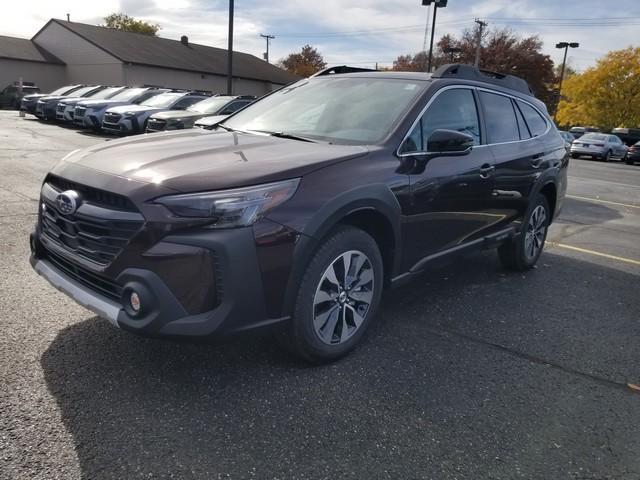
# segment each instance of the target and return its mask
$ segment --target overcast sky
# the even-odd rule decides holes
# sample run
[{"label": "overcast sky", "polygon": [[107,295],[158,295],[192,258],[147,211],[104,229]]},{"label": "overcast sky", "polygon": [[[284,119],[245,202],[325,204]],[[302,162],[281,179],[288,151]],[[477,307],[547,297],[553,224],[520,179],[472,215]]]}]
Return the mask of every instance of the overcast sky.
[{"label": "overcast sky", "polygon": [[[422,50],[428,9],[418,0],[278,0],[274,1],[238,0],[235,4],[235,49],[261,56],[266,42],[259,37],[260,33],[276,35],[271,47],[271,60],[275,61],[308,43],[318,48],[329,64],[390,65],[399,54],[413,53]],[[583,71],[609,50],[640,45],[640,0],[579,0],[450,0],[447,8],[438,10],[436,32],[436,39],[446,33],[457,35],[465,28],[472,27],[474,18],[486,19],[492,27],[508,27],[522,35],[538,34],[544,43],[544,51],[560,62],[562,54],[553,46],[560,41],[580,42],[580,49],[570,51],[570,64]],[[161,25],[160,36],[175,39],[184,34],[193,42],[226,48],[228,2],[224,0],[102,0],[98,2],[83,0],[30,0],[25,3],[15,1],[3,2],[0,24],[0,34],[29,38],[50,18],[65,18],[66,13],[70,13],[72,21],[99,24],[105,15],[117,11]]]}]

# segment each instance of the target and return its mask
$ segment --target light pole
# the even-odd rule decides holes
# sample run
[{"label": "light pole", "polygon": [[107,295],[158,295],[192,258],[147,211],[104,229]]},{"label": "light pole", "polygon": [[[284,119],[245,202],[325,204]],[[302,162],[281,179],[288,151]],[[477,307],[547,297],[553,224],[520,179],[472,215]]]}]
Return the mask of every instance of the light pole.
[{"label": "light pole", "polygon": [[232,72],[233,62],[232,58],[233,56],[233,34],[234,0],[229,0],[228,37],[228,44],[227,67],[227,94],[232,96],[233,92],[233,76]]},{"label": "light pole", "polygon": [[561,42],[556,44],[556,48],[560,49],[564,49],[564,54],[560,78],[558,91],[557,96],[557,100],[555,108],[554,117],[554,121],[555,121],[557,114],[559,103],[561,96],[561,92],[563,81],[566,63],[568,48],[579,48],[579,43],[573,42]]},{"label": "light pole", "polygon": [[427,72],[430,72],[432,63],[434,38],[437,10],[439,8],[444,8],[447,6],[448,0],[422,0],[422,6],[429,6],[432,4],[434,5],[433,18],[432,23],[430,44],[427,68]]}]

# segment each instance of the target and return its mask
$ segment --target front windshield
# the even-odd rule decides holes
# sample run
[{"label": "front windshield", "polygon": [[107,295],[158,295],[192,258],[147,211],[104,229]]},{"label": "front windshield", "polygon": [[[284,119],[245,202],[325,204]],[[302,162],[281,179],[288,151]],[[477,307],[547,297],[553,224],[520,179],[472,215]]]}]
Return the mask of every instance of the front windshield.
[{"label": "front windshield", "polygon": [[65,87],[61,87],[48,94],[51,95],[63,95],[63,94],[73,88],[70,86],[63,86]]},{"label": "front windshield", "polygon": [[140,103],[140,105],[152,107],[156,108],[160,108],[169,107],[179,99],[185,95],[184,93],[165,93],[150,98]]},{"label": "front windshield", "polygon": [[146,88],[129,88],[122,91],[111,98],[111,100],[124,101],[128,101],[133,99],[141,94],[147,90]]},{"label": "front windshield", "polygon": [[216,112],[230,102],[230,97],[212,97],[197,103],[186,109],[189,111],[206,114],[212,114]]},{"label": "front windshield", "polygon": [[223,123],[225,127],[244,131],[281,132],[335,143],[362,144],[377,143],[387,135],[398,118],[410,105],[428,83],[418,80],[409,80],[363,76],[332,78],[321,77],[305,80],[284,88],[249,106]]},{"label": "front windshield", "polygon": [[96,89],[96,86],[87,86],[89,87],[84,87],[77,90],[73,92],[70,96],[75,97],[82,97],[86,96],[86,94]]},{"label": "front windshield", "polygon": [[90,96],[91,99],[107,99],[114,95],[116,93],[121,90],[121,87],[110,87],[105,89],[104,89]]},{"label": "front windshield", "polygon": [[587,135],[583,135],[580,140],[587,140],[604,141],[606,140],[606,136],[605,135],[591,134],[585,134]]}]

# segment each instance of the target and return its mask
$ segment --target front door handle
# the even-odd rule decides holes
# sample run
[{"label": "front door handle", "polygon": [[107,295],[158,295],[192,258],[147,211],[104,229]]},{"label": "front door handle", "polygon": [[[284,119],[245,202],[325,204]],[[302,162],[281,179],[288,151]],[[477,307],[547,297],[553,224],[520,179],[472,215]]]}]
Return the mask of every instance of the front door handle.
[{"label": "front door handle", "polygon": [[495,169],[495,166],[488,164],[483,164],[480,168],[480,177],[484,179],[487,179]]}]

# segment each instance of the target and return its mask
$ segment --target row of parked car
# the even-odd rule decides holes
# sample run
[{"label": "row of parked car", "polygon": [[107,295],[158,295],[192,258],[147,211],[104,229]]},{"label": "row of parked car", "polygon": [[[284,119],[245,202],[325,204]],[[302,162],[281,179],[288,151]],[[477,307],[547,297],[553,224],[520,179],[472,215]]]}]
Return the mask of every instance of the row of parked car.
[{"label": "row of parked car", "polygon": [[254,101],[256,97],[248,96],[213,95],[207,92],[180,90],[155,87],[137,87],[90,85],[67,85],[47,94],[36,94],[26,95],[21,99],[20,109],[43,120],[72,124],[80,128],[87,128],[117,135],[126,135],[149,132],[211,126]]},{"label": "row of parked car", "polygon": [[[589,158],[606,162],[613,160],[623,161],[630,165],[640,161],[640,141],[628,147],[618,135],[602,133],[593,129],[584,129],[584,127],[577,127],[568,132],[563,130],[559,132],[565,141],[568,149],[572,158],[588,157]],[[583,130],[576,130],[580,128]]]}]

